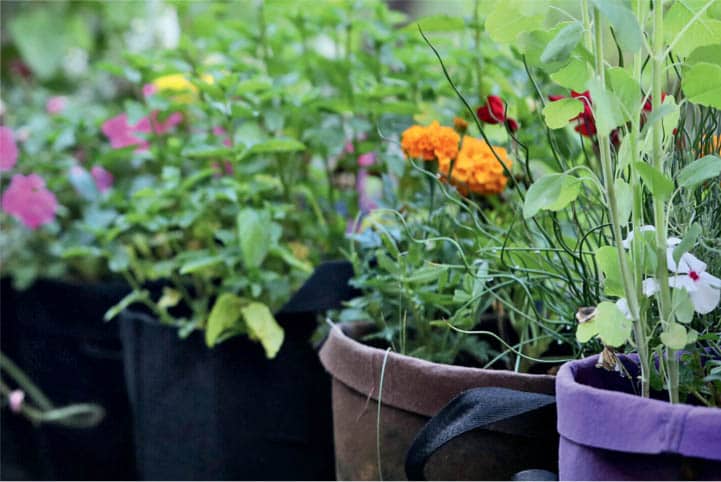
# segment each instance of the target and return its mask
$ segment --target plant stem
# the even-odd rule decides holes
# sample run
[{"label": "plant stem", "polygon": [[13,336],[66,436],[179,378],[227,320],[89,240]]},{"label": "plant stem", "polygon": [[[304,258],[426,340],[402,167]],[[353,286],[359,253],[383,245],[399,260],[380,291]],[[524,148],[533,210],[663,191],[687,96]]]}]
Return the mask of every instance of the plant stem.
[{"label": "plant stem", "polygon": [[[667,242],[665,205],[663,200],[653,198],[654,218],[656,237],[656,248],[657,264],[656,279],[659,285],[659,308],[662,324],[664,328],[672,323],[671,300],[666,258]],[[663,4],[661,0],[655,0],[654,5],[652,75],[652,109],[657,112],[661,108],[662,83],[664,72]],[[668,367],[668,389],[670,401],[674,403],[678,403],[678,380],[679,366],[676,351],[669,349],[666,353],[666,359]],[[659,120],[653,127],[652,136],[652,161],[659,172],[664,172],[664,158],[662,146],[663,125]]]},{"label": "plant stem", "polygon": [[[647,394],[649,379],[648,350],[644,327],[640,315],[639,297],[622,241],[622,236],[614,183],[614,174],[611,155],[609,133],[599,131],[598,136],[599,150],[612,230],[621,271],[624,290],[630,313],[633,320],[634,334],[641,363],[641,377],[644,396],[648,396]],[[600,12],[595,8],[593,17],[595,41],[594,47],[596,75],[602,89],[606,88],[602,31],[603,24]]]}]

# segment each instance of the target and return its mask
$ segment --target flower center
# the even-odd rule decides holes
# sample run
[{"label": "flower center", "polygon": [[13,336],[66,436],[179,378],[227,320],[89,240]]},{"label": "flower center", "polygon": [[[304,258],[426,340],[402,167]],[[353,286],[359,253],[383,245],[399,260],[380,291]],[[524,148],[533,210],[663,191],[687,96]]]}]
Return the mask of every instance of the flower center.
[{"label": "flower center", "polygon": [[696,280],[697,282],[700,277],[698,273],[694,271],[690,271],[689,273],[689,277],[695,282]]}]

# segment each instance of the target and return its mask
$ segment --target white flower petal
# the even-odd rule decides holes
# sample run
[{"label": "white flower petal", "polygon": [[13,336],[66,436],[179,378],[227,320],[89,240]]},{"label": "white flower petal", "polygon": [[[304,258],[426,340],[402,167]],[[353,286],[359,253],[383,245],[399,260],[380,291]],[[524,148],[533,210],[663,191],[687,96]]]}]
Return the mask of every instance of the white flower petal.
[{"label": "white flower petal", "polygon": [[675,247],[676,245],[680,244],[682,240],[680,238],[674,237],[669,237],[667,240],[667,246],[671,247]]},{"label": "white flower petal", "polygon": [[659,286],[657,281],[653,278],[649,278],[644,280],[642,284],[643,290],[644,295],[648,297],[652,296],[659,290]]},{"label": "white flower petal", "polygon": [[[630,249],[632,242],[634,238],[634,231],[630,230],[627,235],[626,239],[622,240],[622,244],[625,249]],[[652,231],[655,231],[655,227],[652,225],[645,225],[638,228],[640,232]]]},{"label": "white flower petal", "polygon": [[624,298],[619,298],[615,303],[617,307],[624,315],[627,319],[632,320],[632,318],[630,310],[628,306],[627,300]]},{"label": "white flower petal", "polygon": [[700,275],[700,282],[709,286],[716,287],[714,288],[721,289],[721,279],[707,272],[702,272]]},{"label": "white flower petal", "polygon": [[721,289],[715,288],[712,286],[702,283],[697,283],[698,287],[696,291],[689,293],[696,312],[703,315],[711,312],[718,306],[721,299]]},{"label": "white flower petal", "polygon": [[686,289],[690,293],[694,292],[697,290],[699,283],[694,282],[690,276],[686,275],[678,275],[669,277],[669,286],[672,288],[682,288]]},{"label": "white flower petal", "polygon": [[679,267],[678,265],[679,272],[686,273],[695,272],[700,275],[702,273],[706,271],[707,265],[692,254],[690,253],[686,253],[681,256],[679,263]]}]

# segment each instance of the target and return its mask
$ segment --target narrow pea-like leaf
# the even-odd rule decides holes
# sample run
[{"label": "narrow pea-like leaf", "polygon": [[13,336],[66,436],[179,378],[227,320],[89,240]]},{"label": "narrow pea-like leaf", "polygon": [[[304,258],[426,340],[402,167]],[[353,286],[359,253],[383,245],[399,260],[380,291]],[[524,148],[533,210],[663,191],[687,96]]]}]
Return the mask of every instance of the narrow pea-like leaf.
[{"label": "narrow pea-like leaf", "polygon": [[718,178],[721,174],[721,157],[714,155],[708,155],[694,161],[679,172],[677,180],[680,186],[688,188],[694,187],[699,184],[709,179]]},{"label": "narrow pea-like leaf", "polygon": [[690,226],[682,240],[674,249],[672,256],[677,264],[683,254],[688,252],[692,249],[696,242],[702,231],[700,224],[695,223]]},{"label": "narrow pea-like leaf", "polygon": [[593,4],[607,20],[613,28],[617,39],[622,49],[631,53],[635,53],[640,49],[642,42],[642,32],[635,15],[623,0],[591,0]]},{"label": "narrow pea-like leaf", "polygon": [[653,166],[644,162],[635,162],[635,166],[645,185],[650,192],[660,200],[665,200],[669,198],[673,192],[674,186],[673,182],[668,177]]},{"label": "narrow pea-like leaf", "polygon": [[576,21],[564,27],[557,34],[546,46],[540,57],[541,62],[546,63],[559,62],[567,60],[572,52],[580,41],[583,34],[583,26],[580,22]]}]

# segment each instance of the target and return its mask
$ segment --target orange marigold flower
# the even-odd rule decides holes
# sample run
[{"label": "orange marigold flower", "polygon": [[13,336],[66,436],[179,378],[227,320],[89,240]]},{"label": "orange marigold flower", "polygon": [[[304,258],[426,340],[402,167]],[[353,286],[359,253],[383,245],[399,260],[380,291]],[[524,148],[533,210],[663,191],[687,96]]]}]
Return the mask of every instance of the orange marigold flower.
[{"label": "orange marigold flower", "polygon": [[[455,185],[465,194],[472,192],[479,194],[492,194],[502,192],[505,188],[507,181],[502,164],[498,160],[493,152],[494,151],[510,170],[513,161],[508,157],[507,152],[504,148],[494,146],[492,152],[491,147],[483,141],[469,136],[465,136],[451,173],[451,182]],[[450,169],[451,158],[441,158],[439,162],[439,170],[441,174],[447,177]]]},{"label": "orange marigold flower", "polygon": [[468,127],[468,122],[464,119],[456,116],[453,120],[455,129],[460,132],[464,134]]},{"label": "orange marigold flower", "polygon": [[460,135],[451,128],[440,125],[437,121],[433,121],[429,126],[414,125],[402,133],[401,145],[407,157],[421,159],[427,161],[444,158],[455,158],[458,153],[458,146],[460,139]]}]

